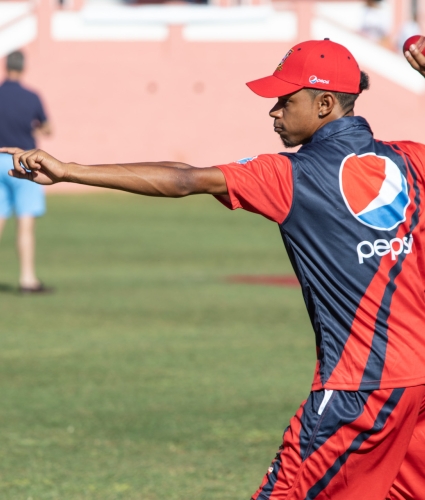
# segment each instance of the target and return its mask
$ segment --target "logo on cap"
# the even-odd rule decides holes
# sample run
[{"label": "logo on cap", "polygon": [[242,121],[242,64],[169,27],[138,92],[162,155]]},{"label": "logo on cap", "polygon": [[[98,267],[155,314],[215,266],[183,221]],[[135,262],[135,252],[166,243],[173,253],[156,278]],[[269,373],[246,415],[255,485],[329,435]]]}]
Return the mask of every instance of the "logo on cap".
[{"label": "logo on cap", "polygon": [[281,71],[283,65],[289,56],[293,53],[293,49],[290,49],[284,57],[279,64],[276,69],[276,71]]},{"label": "logo on cap", "polygon": [[353,216],[361,223],[372,228],[380,230],[392,230],[406,219],[406,210],[410,202],[407,182],[405,177],[399,168],[390,158],[383,156],[378,156],[373,153],[367,153],[359,156],[352,154],[346,157],[340,166],[340,189],[347,207]]},{"label": "logo on cap", "polygon": [[317,76],[313,75],[309,77],[309,80],[310,84],[314,84],[318,83],[329,84],[330,82],[329,80],[319,79]]}]

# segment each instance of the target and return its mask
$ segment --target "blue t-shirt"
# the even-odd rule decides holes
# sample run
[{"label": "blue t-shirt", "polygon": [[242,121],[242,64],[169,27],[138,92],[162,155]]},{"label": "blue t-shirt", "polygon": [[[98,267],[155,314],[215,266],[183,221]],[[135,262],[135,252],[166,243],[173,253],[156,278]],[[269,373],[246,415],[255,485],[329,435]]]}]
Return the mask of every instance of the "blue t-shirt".
[{"label": "blue t-shirt", "polygon": [[38,95],[22,87],[19,82],[7,80],[0,86],[0,147],[10,146],[11,147],[18,147],[26,150],[35,148],[35,141],[32,132],[35,125],[43,123],[48,120]]}]

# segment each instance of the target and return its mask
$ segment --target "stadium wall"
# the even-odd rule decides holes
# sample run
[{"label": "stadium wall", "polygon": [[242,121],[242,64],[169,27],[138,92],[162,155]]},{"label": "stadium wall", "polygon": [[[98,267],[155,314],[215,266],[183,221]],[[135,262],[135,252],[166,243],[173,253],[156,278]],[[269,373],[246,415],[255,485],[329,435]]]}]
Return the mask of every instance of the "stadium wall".
[{"label": "stadium wall", "polygon": [[[425,82],[415,75],[401,56],[365,40],[353,31],[348,30],[326,15],[326,5],[305,0],[280,4],[271,17],[267,15],[271,6],[258,6],[258,14],[265,16],[262,23],[248,16],[244,22],[189,22],[169,20],[165,23],[115,24],[110,21],[93,22],[80,3],[68,10],[57,10],[49,0],[40,0],[19,20],[33,26],[34,37],[22,44],[28,57],[27,85],[41,91],[55,131],[53,138],[41,141],[40,145],[64,160],[88,163],[176,160],[202,166],[213,165],[264,152],[276,152],[282,149],[278,137],[274,134],[268,112],[274,101],[257,97],[246,88],[245,82],[270,73],[291,45],[302,39],[329,36],[332,40],[347,44],[371,78],[372,88],[359,99],[356,111],[370,121],[376,137],[384,140],[407,139],[424,142],[423,111],[425,104]],[[13,29],[13,24],[0,29],[0,50],[2,32]]]}]

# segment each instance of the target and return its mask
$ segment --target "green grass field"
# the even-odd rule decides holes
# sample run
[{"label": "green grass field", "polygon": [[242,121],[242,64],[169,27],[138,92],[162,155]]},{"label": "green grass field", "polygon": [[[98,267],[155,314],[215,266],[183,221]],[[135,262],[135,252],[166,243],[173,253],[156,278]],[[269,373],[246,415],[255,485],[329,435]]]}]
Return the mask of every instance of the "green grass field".
[{"label": "green grass field", "polygon": [[49,196],[49,214],[38,222],[38,266],[41,279],[58,289],[52,296],[22,297],[15,292],[17,276],[13,223],[8,226],[0,245],[0,282],[1,314],[0,499],[40,499],[248,500],[258,486],[275,453],[289,419],[308,393],[314,370],[314,341],[299,289],[225,283],[226,276],[234,274],[280,274],[292,272],[276,225],[258,216],[239,211],[231,213],[210,197],[202,197],[180,200],[159,200],[109,192],[95,195]]}]

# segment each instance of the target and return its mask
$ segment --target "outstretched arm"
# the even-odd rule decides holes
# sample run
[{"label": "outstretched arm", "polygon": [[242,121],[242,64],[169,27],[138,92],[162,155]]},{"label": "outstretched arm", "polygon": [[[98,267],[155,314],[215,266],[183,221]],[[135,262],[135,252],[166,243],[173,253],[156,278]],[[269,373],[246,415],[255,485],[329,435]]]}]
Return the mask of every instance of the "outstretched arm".
[{"label": "outstretched arm", "polygon": [[61,182],[69,182],[121,190],[149,196],[168,197],[181,197],[194,194],[200,194],[227,195],[227,187],[223,173],[217,168],[196,168],[186,164],[169,162],[84,166],[74,163],[63,163],[41,150],[22,151],[16,148],[1,148],[0,152],[12,154],[14,167],[9,173],[13,177],[30,180],[43,185],[49,185]]},{"label": "outstretched arm", "polygon": [[411,45],[408,51],[406,51],[405,56],[411,66],[423,76],[425,77],[425,54],[424,56],[416,45]]}]

